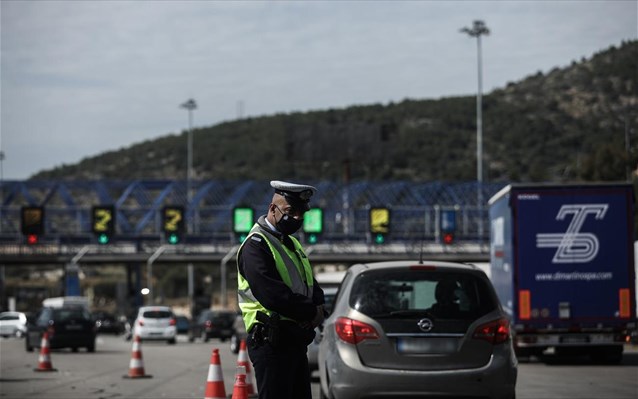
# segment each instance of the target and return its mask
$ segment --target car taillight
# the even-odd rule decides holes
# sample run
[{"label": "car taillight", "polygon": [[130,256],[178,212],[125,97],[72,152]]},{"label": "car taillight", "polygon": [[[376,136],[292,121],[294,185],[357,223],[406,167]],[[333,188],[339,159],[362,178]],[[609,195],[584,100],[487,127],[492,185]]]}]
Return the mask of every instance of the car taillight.
[{"label": "car taillight", "polygon": [[357,344],[367,339],[378,339],[379,335],[373,326],[363,322],[347,318],[342,317],[337,319],[335,326],[336,333],[341,340],[347,343],[353,344]]},{"label": "car taillight", "polygon": [[176,319],[172,318],[169,321],[169,325],[171,326],[175,326],[176,324]]},{"label": "car taillight", "polygon": [[503,318],[484,324],[476,328],[473,335],[473,338],[483,340],[493,344],[499,344],[505,342],[509,339],[510,335],[510,325],[509,320],[505,318]]},{"label": "car taillight", "polygon": [[210,320],[206,320],[205,325],[207,327],[212,327],[212,322]]},{"label": "car taillight", "polygon": [[138,325],[140,326],[144,326],[144,324],[143,320],[139,319],[141,320],[138,320]]}]

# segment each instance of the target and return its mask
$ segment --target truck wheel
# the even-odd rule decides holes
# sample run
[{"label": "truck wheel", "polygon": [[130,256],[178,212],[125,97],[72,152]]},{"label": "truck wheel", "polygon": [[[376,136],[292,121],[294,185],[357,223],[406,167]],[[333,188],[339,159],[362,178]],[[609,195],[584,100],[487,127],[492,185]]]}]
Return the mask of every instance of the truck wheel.
[{"label": "truck wheel", "polygon": [[623,347],[619,345],[619,346],[602,347],[593,349],[591,353],[591,357],[593,361],[598,363],[613,364],[617,364],[621,363],[622,359],[623,351]]},{"label": "truck wheel", "polygon": [[517,358],[519,362],[529,362],[532,355],[532,350],[528,348],[515,348],[515,353]]}]

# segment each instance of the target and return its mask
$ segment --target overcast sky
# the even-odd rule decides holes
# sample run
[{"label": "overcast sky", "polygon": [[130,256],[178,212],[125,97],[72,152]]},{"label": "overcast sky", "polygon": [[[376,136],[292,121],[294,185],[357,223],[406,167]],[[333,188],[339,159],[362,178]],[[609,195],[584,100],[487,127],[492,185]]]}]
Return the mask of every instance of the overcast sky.
[{"label": "overcast sky", "polygon": [[485,94],[540,71],[546,72],[638,36],[638,1],[289,1],[1,1],[1,116],[0,149],[6,154],[2,166],[3,179],[24,179],[41,170],[77,162],[84,158],[181,131],[188,127],[188,113],[178,105],[193,97],[199,106],[194,112],[194,126],[210,126],[239,117],[346,107],[350,105],[477,94],[477,42],[458,30],[482,18],[492,33],[483,39],[483,86]]}]

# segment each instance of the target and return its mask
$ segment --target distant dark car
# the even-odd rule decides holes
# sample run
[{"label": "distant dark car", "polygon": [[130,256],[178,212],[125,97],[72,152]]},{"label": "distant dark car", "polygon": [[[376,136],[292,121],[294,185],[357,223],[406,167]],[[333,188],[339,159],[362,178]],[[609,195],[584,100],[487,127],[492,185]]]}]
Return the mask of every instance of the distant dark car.
[{"label": "distant dark car", "polygon": [[181,316],[176,316],[176,326],[177,334],[188,334],[190,327],[190,320],[185,316],[183,316],[179,315]]},{"label": "distant dark car", "polygon": [[96,327],[87,308],[79,307],[63,307],[57,308],[45,307],[40,310],[32,321],[28,321],[25,343],[26,349],[29,353],[35,348],[40,348],[43,332],[48,331],[49,346],[51,349],[62,348],[70,348],[76,353],[80,347],[86,348],[88,352],[95,352]]},{"label": "distant dark car", "polygon": [[108,312],[95,312],[92,316],[96,326],[98,333],[109,333],[120,334],[124,332],[125,328],[124,324],[114,315]]},{"label": "distant dark car", "polygon": [[236,312],[228,310],[203,310],[198,316],[192,324],[189,333],[189,341],[192,342],[199,337],[205,342],[212,338],[219,338],[222,342],[230,338],[233,334],[233,325],[236,316]]}]

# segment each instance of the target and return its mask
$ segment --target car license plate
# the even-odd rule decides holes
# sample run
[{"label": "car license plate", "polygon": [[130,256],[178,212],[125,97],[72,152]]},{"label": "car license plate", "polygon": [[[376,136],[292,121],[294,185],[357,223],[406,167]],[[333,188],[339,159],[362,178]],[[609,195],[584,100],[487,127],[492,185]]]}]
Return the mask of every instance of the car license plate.
[{"label": "car license plate", "polygon": [[443,354],[456,352],[457,346],[457,340],[448,338],[418,338],[402,337],[397,339],[397,351],[402,354]]},{"label": "car license plate", "polygon": [[585,336],[565,336],[561,338],[561,342],[563,343],[572,344],[578,344],[587,343],[588,341],[587,337]]},{"label": "car license plate", "polygon": [[66,328],[68,330],[81,330],[83,327],[80,325],[67,325]]}]

